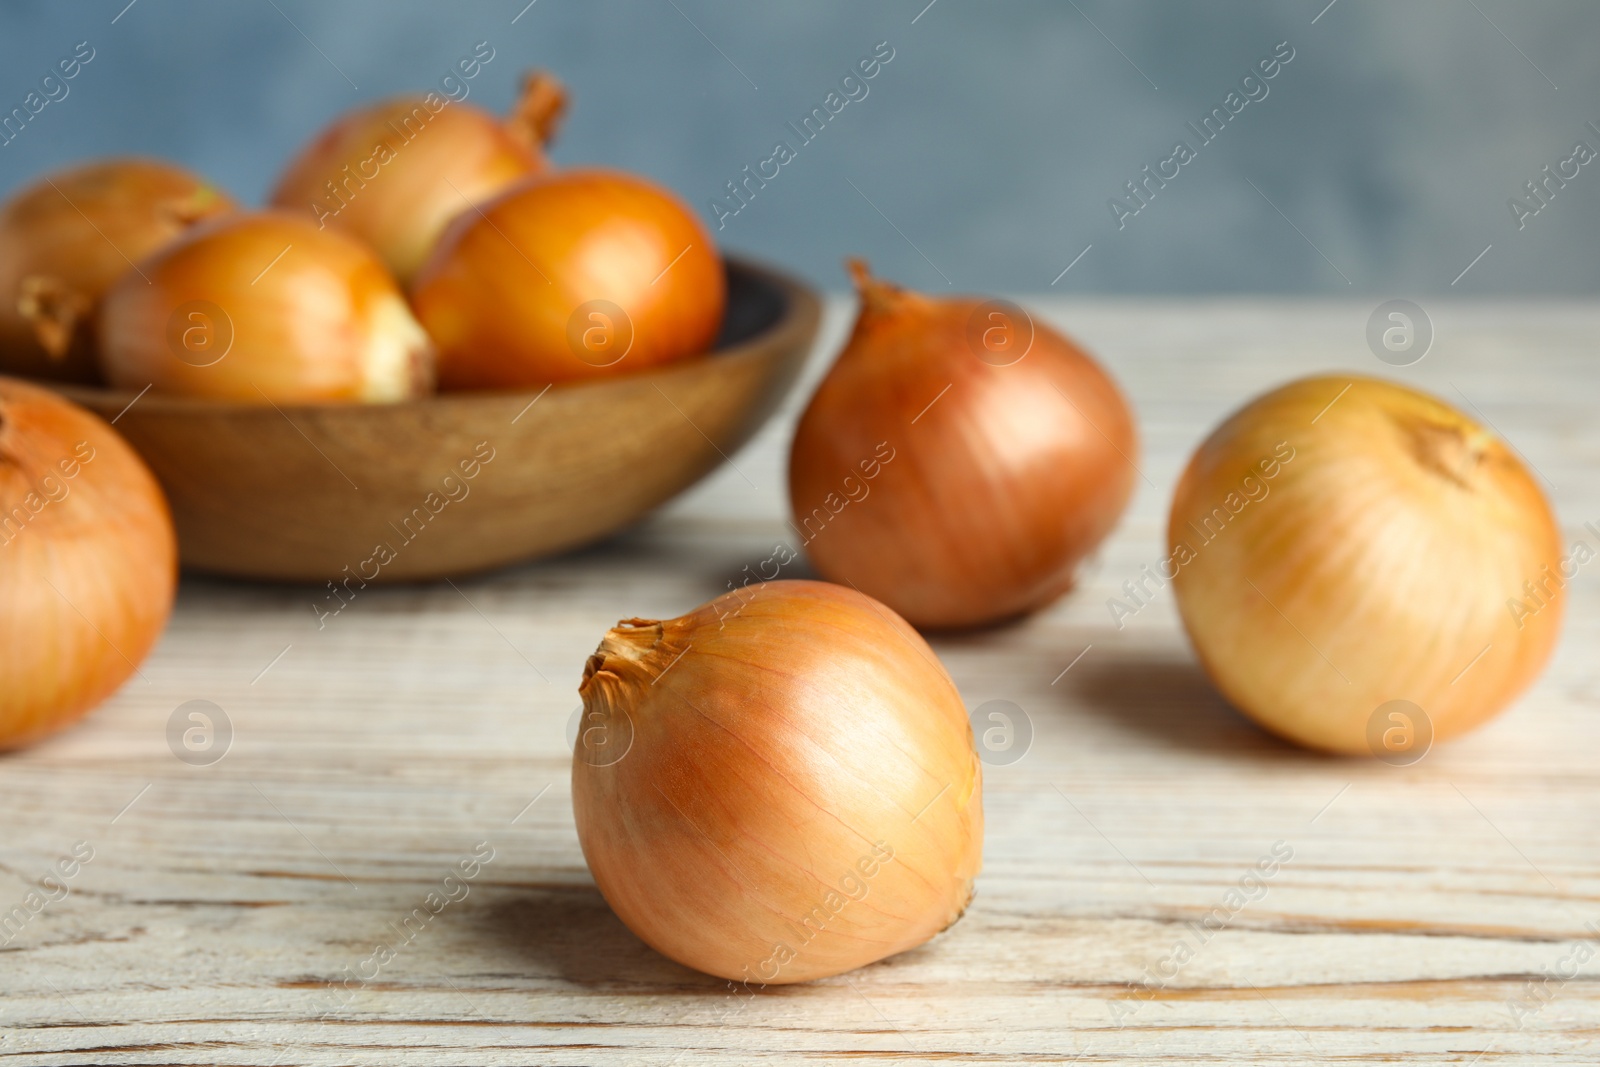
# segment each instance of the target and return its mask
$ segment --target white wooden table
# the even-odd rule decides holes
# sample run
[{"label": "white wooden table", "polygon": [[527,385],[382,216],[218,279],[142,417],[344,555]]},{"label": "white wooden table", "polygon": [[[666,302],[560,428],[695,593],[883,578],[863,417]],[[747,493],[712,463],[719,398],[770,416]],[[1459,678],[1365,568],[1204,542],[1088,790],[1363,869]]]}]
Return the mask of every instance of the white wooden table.
[{"label": "white wooden table", "polygon": [[[953,929],[922,949],[845,976],[735,1001],[718,982],[656,956],[614,919],[588,877],[571,821],[566,730],[585,656],[620,616],[673,616],[713,596],[785,537],[783,460],[797,404],[715,476],[628,534],[566,558],[440,586],[368,591],[319,632],[310,591],[188,579],[169,631],[139,678],[77,729],[0,762],[0,913],[80,842],[94,854],[0,951],[0,1061],[34,1063],[343,1063],[742,1064],[777,1062],[1124,1063],[1600,1063],[1600,789],[1600,567],[1573,581],[1566,635],[1548,674],[1509,714],[1409,767],[1309,755],[1264,736],[1222,703],[1195,669],[1168,593],[1118,632],[1104,605],[1114,589],[1157,556],[1171,486],[1189,450],[1222,414],[1271,383],[1326,368],[1391,374],[1478,409],[1548,477],[1569,540],[1600,515],[1600,306],[1571,304],[1429,303],[1439,340],[1420,365],[1391,371],[1364,344],[1369,303],[1038,301],[1031,304],[1097,350],[1136,400],[1145,438],[1144,477],[1131,512],[1075,594],[1033,620],[988,634],[934,641],[970,705],[1005,698],[1027,710],[1037,736],[1020,762],[986,768],[987,860],[974,907]],[[166,740],[173,710],[191,700],[213,701],[232,722],[231,748],[207,767],[180,762]],[[1276,842],[1293,857],[1203,945],[1193,927]],[[400,925],[482,841],[494,851],[461,898],[407,929]],[[818,353],[832,355],[849,315],[835,302]],[[367,961],[378,943],[399,947],[377,973]],[[1176,971],[1161,987],[1140,987],[1148,972]]]}]

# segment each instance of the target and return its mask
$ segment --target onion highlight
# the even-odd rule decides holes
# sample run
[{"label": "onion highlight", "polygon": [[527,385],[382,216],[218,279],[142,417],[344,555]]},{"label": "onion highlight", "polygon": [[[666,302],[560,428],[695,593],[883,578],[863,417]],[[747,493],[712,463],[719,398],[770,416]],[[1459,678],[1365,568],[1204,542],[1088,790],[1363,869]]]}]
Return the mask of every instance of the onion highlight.
[{"label": "onion highlight", "polygon": [[325,128],[288,166],[271,197],[273,206],[307,214],[321,226],[332,226],[356,236],[375,248],[402,284],[411,280],[452,218],[494,196],[520,178],[549,169],[543,150],[557,129],[566,107],[566,95],[558,80],[540,71],[527,75],[521,97],[509,118],[502,120],[477,107],[432,93],[392,99],[350,111]]},{"label": "onion highlight", "polygon": [[926,643],[902,619],[862,594],[824,583],[780,581],[725,594],[677,620],[626,620],[608,633],[586,667],[581,688],[585,715],[573,763],[574,807],[581,844],[598,887],[621,919],[653,948],[690,967],[745,983],[782,984],[837,974],[918,946],[954,922],[970,901],[981,860],[981,773],[960,695]]},{"label": "onion highlight", "polygon": [[105,299],[101,328],[105,374],[117,387],[246,402],[396,401],[425,394],[431,387],[432,347],[377,255],[353,238],[281,212],[240,215],[198,227],[124,275]]},{"label": "onion highlight", "polygon": [[154,646],[172,609],[177,579],[176,540],[165,499],[150,471],[113,429],[95,416],[45,390],[12,379],[0,378],[0,681],[0,749],[24,746],[77,720],[122,685]]},{"label": "onion highlight", "polygon": [[931,299],[870,277],[864,262],[851,261],[862,304],[852,337],[807,407],[793,441],[789,470],[794,525],[819,573],[882,600],[920,628],[968,627],[997,621],[1042,607],[1071,587],[1076,566],[1113,528],[1129,500],[1138,444],[1131,410],[1113,381],[1090,355],[1013,304],[969,298]]},{"label": "onion highlight", "polygon": [[1205,671],[1231,702],[1267,729],[1300,744],[1339,753],[1405,757],[1409,748],[1463,733],[1496,714],[1538,675],[1557,641],[1564,604],[1561,537],[1550,506],[1524,464],[1506,444],[1447,403],[1399,384],[1366,378],[1320,377],[1297,381],[1255,399],[1227,419],[1197,450],[1177,487],[1169,527],[1176,598],[1187,630]]},{"label": "onion highlight", "polygon": [[58,381],[95,382],[100,378],[95,360],[94,311],[106,290],[135,262],[171,241],[196,222],[235,209],[235,204],[215,187],[178,166],[142,159],[108,159],[57,172],[21,190],[0,208],[0,372]]}]

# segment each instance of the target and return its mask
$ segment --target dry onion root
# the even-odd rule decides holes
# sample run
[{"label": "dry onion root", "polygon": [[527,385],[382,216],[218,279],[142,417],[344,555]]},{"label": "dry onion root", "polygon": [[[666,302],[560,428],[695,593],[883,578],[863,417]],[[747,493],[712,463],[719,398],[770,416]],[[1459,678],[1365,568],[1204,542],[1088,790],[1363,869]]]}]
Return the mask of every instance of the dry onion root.
[{"label": "dry onion root", "polygon": [[105,292],[133,263],[171,241],[196,222],[235,209],[230,198],[188,171],[170,164],[140,159],[110,159],[54,173],[14,195],[0,210],[0,372],[51,380],[94,382],[100,377],[94,354],[94,310]]},{"label": "dry onion root", "polygon": [[554,77],[535,71],[525,78],[522,96],[510,117],[502,120],[477,107],[432,93],[391,99],[346,113],[323,130],[286,169],[270,199],[272,204],[356,236],[375,248],[402,284],[410,281],[452,218],[493,197],[518,179],[549,169],[543,148],[554,136],[566,107],[566,94]]},{"label": "dry onion root", "polygon": [[176,540],[165,499],[147,467],[113,429],[96,417],[46,390],[0,377],[0,750],[26,745],[75,721],[121,686],[154,646],[170,613],[177,581]]},{"label": "dry onion root", "polygon": [[852,261],[862,307],[852,336],[806,409],[793,440],[789,472],[794,523],[818,572],[882,600],[919,628],[969,627],[994,622],[1042,607],[1071,587],[1076,566],[1113,528],[1131,496],[1138,445],[1132,412],[1114,382],[1094,360],[1069,340],[1005,302],[930,298],[870,277],[864,262]]},{"label": "dry onion root", "polygon": [[583,851],[603,895],[630,929],[662,954],[707,973],[748,983],[787,984],[840,973],[920,945],[956,921],[969,901],[982,856],[981,774],[961,697],[925,642],[904,621],[863,595],[825,583],[780,581],[729,593],[676,620],[626,620],[608,634],[588,663],[581,689],[585,713],[573,765],[574,808]]},{"label": "dry onion root", "polygon": [[[1561,541],[1552,510],[1528,469],[1505,443],[1444,402],[1398,384],[1365,378],[1327,377],[1298,380],[1254,400],[1228,418],[1197,450],[1177,487],[1169,527],[1175,590],[1182,618],[1205,670],[1228,699],[1267,729],[1303,745],[1339,753],[1405,757],[1408,749],[1465,732],[1496,714],[1538,675],[1557,641],[1563,607]],[[1395,711],[1392,701],[1405,701],[1416,710]]]},{"label": "dry onion root", "polygon": [[353,238],[280,211],[239,215],[197,227],[122,277],[105,299],[101,324],[102,360],[108,380],[122,388],[264,404],[270,402],[398,401],[426,394],[432,387],[433,349],[391,276],[373,251]]}]

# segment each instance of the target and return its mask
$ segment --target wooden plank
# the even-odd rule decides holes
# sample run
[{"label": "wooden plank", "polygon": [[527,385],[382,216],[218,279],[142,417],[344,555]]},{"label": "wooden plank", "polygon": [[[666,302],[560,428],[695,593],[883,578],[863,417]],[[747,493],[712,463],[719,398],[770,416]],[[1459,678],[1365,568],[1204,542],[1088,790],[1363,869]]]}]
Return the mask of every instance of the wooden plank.
[{"label": "wooden plank", "polygon": [[[1070,597],[1034,619],[993,632],[934,641],[970,705],[1007,698],[1027,710],[1037,736],[1022,761],[986,771],[987,862],[974,907],[950,932],[919,950],[839,978],[742,997],[645,949],[610,913],[588,877],[571,822],[565,734],[585,656],[619,616],[675,615],[719,592],[785,538],[783,460],[802,386],[783,417],[711,479],[630,532],[567,558],[450,584],[369,590],[319,630],[316,589],[186,580],[171,629],[136,681],[79,728],[0,762],[0,912],[81,840],[94,855],[0,952],[0,1061],[26,1063],[789,1063],[793,1062],[1108,1063],[1595,1063],[1600,1010],[1594,955],[1600,946],[1600,723],[1594,648],[1600,584],[1586,569],[1572,585],[1566,637],[1546,677],[1505,717],[1405,768],[1304,754],[1263,735],[1225,706],[1195,669],[1168,593],[1116,630],[1104,600],[1158,552],[1171,485],[1194,443],[1229,409],[1274,382],[1330,368],[1401,377],[1481,412],[1548,478],[1569,538],[1600,517],[1600,426],[1593,418],[1600,309],[1588,304],[1441,303],[1430,307],[1439,339],[1421,364],[1396,371],[1377,362],[1362,339],[1368,303],[1050,299],[1032,305],[1098,351],[1136,400],[1146,441],[1134,508]],[[173,709],[198,698],[223,708],[235,733],[226,757],[206,767],[180,763],[166,741]],[[396,929],[480,842],[494,849],[463,897],[426,921]],[[1293,853],[1243,908],[1224,905],[1230,887],[1275,846]],[[398,952],[372,981],[334,990],[382,942]],[[831,354],[849,319],[834,303],[819,351]]]}]

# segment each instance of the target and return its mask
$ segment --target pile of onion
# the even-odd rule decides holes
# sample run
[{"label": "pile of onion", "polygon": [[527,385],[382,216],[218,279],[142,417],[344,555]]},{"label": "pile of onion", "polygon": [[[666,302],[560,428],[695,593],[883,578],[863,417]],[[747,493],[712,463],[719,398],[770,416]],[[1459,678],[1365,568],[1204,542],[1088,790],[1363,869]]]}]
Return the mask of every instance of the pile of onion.
[{"label": "pile of onion", "polygon": [[[1178,607],[1203,667],[1227,699],[1264,727],[1299,744],[1339,753],[1404,756],[1397,747],[1464,733],[1499,712],[1538,675],[1557,640],[1564,602],[1562,544],[1553,512],[1528,469],[1505,443],[1439,399],[1391,382],[1343,376],[1299,380],[1249,402],[1215,430],[1192,457],[1175,493],[1169,528]],[[1394,701],[1408,702],[1406,715],[1388,712]]]},{"label": "pile of onion", "polygon": [[723,267],[711,237],[689,208],[666,190],[642,178],[617,172],[570,170],[528,180],[453,224],[415,280],[412,297],[418,316],[439,347],[439,386],[448,389],[525,388],[632,371],[705,354],[719,331],[727,295]]},{"label": "pile of onion", "polygon": [[19,191],[0,210],[0,372],[50,380],[93,382],[99,377],[95,361],[94,310],[107,288],[135,262],[172,240],[195,222],[234,209],[232,201],[204,180],[175,165],[138,159],[110,159],[57,172]]},{"label": "pile of onion", "polygon": [[556,131],[567,101],[560,83],[541,71],[526,77],[522,97],[509,118],[502,120],[475,106],[433,94],[392,99],[350,111],[325,128],[288,166],[271,197],[271,203],[356,236],[374,247],[402,283],[410,280],[453,217],[492,197],[517,180],[548,169],[544,148]]},{"label": "pile of onion", "polygon": [[172,608],[177,578],[176,540],[166,502],[152,474],[114,430],[95,416],[41,388],[0,377],[0,749],[23,746],[75,721],[121,686],[155,645]]},{"label": "pile of onion", "polygon": [[794,526],[818,572],[882,600],[919,628],[957,628],[995,622],[1042,607],[1071,587],[1077,565],[1112,529],[1130,499],[1138,445],[1132,412],[1110,376],[1079,347],[1012,304],[968,298],[932,299],[870,277],[864,262],[851,262],[862,305],[853,334],[806,409],[793,442],[789,471]]},{"label": "pile of onion", "polygon": [[107,378],[117,387],[246,402],[398,401],[427,393],[432,385],[432,347],[388,271],[372,251],[351,237],[283,212],[236,215],[196,227],[124,275],[105,297],[101,324],[102,360]]},{"label": "pile of onion", "polygon": [[628,619],[609,632],[587,664],[581,690],[585,712],[573,764],[574,809],[582,848],[600,891],[628,927],[658,951],[692,968],[745,983],[786,984],[841,973],[922,944],[957,920],[970,900],[981,861],[982,818],[981,773],[960,695],[926,643],[903,620],[863,595],[825,583],[784,581],[744,588],[670,621]]}]

